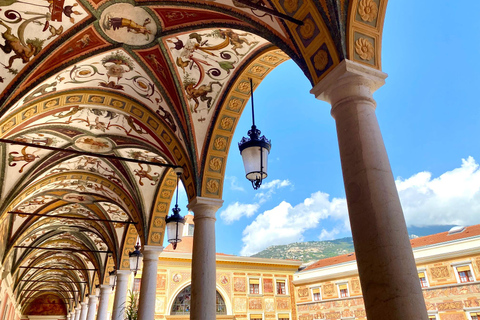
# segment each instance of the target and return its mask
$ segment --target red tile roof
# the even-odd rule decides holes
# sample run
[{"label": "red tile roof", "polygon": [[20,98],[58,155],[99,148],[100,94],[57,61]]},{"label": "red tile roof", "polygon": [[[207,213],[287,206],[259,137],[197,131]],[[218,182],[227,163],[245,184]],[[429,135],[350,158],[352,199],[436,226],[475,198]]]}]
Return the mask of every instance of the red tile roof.
[{"label": "red tile roof", "polygon": [[[462,232],[450,234],[449,235],[449,231],[440,233],[417,238],[410,240],[412,248],[416,248],[450,241],[462,239],[480,235],[480,224],[472,226],[466,227]],[[351,253],[343,255],[322,259],[310,265],[304,269],[305,271],[338,264],[351,261],[355,261],[356,259],[355,253]]]}]

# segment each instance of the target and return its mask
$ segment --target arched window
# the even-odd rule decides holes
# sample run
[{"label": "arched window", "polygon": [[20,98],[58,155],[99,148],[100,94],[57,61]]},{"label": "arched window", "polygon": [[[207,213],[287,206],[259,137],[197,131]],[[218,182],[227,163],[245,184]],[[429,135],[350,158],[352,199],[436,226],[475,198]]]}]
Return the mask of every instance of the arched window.
[{"label": "arched window", "polygon": [[[189,285],[180,292],[175,299],[174,303],[173,303],[170,315],[179,315],[190,314],[191,289],[191,286]],[[224,300],[217,290],[216,295],[216,315],[227,315],[226,305]]]}]

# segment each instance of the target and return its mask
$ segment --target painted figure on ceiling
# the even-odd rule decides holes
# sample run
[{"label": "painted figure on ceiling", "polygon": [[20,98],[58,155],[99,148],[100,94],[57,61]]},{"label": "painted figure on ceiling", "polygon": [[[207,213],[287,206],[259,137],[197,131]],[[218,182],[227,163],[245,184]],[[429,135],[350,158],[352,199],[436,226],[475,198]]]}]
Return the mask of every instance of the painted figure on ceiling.
[{"label": "painted figure on ceiling", "polygon": [[12,28],[0,20],[0,25],[6,28],[6,31],[2,33],[2,37],[5,41],[4,45],[0,45],[0,47],[4,53],[9,54],[13,51],[15,54],[9,58],[8,66],[5,66],[6,69],[11,69],[15,60],[18,59],[22,59],[22,62],[25,64],[30,61],[31,57],[36,55],[42,50],[43,44],[45,40],[40,40],[39,38],[23,40],[23,34],[19,32],[18,37],[12,34]]},{"label": "painted figure on ceiling", "polygon": [[131,32],[137,34],[141,34],[146,35],[146,40],[149,40],[149,36],[153,33],[151,30],[147,28],[147,25],[151,23],[151,18],[146,18],[141,26],[137,23],[132,20],[121,17],[112,17],[108,15],[105,18],[103,23],[106,30],[113,29],[114,31],[122,28],[126,28],[127,32]]}]

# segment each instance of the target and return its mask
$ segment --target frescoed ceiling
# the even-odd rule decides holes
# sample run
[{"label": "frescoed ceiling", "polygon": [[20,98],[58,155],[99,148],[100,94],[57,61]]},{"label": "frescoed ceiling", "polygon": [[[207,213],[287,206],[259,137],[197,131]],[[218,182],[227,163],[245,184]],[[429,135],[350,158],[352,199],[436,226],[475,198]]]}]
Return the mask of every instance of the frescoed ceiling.
[{"label": "frescoed ceiling", "polygon": [[183,167],[182,181],[190,201],[198,196],[221,199],[226,161],[237,122],[251,94],[248,78],[252,78],[255,88],[276,66],[292,58],[314,86],[344,58],[380,69],[381,36],[386,0],[254,0],[180,0],[175,2],[159,0],[127,0],[122,2],[102,0],[56,0],[40,1],[0,0],[0,155],[0,265],[12,275],[18,301],[28,310],[30,302],[52,294],[65,303],[67,310],[98,285],[108,280],[108,271],[128,268],[128,253],[136,242],[151,245],[163,245],[165,219],[177,182],[173,168]]}]

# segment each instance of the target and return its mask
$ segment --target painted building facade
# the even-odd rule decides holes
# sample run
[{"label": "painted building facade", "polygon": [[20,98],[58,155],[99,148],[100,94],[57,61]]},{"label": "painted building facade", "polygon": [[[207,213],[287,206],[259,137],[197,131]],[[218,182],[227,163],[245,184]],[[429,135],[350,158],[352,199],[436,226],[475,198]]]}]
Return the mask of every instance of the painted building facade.
[{"label": "painted building facade", "polygon": [[[300,261],[243,257],[221,254],[217,254],[216,271],[217,307],[217,319],[255,320],[260,319],[297,319],[294,294],[293,277],[301,265]],[[159,257],[159,266],[157,276],[157,281],[155,309],[155,319],[179,320],[190,319],[189,308],[190,304],[191,266],[193,238],[193,220],[191,215],[187,215],[184,238],[174,251],[169,244]],[[133,285],[133,289],[140,290],[139,281],[135,280]],[[137,280],[142,276],[138,273]]]},{"label": "painted building facade", "polygon": [[[476,320],[480,318],[480,225],[463,228],[454,228],[448,232],[422,237],[411,240],[419,278],[428,311],[429,319],[444,320]],[[366,319],[366,315],[355,257],[353,253],[336,257],[324,259],[312,264],[294,276],[295,297],[299,320],[328,319]]]}]

